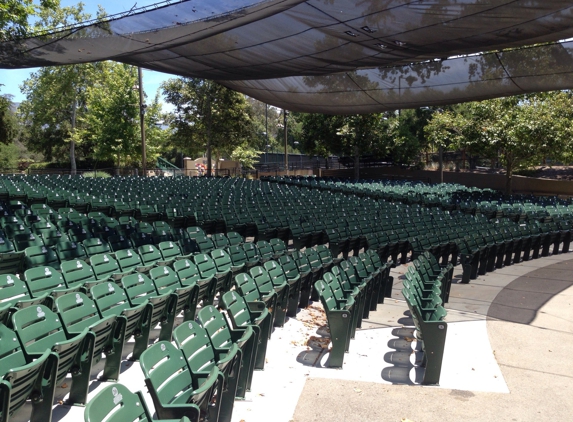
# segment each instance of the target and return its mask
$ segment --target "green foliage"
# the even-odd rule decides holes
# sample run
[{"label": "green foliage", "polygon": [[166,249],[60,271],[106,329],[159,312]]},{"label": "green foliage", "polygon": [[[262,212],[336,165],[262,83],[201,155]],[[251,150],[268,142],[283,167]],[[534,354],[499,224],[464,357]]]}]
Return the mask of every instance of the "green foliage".
[{"label": "green foliage", "polygon": [[230,156],[234,148],[249,142],[253,137],[255,127],[253,123],[251,109],[244,96],[221,85],[211,81],[194,78],[177,78],[166,81],[162,86],[163,93],[167,102],[175,106],[175,113],[170,122],[172,131],[171,142],[189,156],[198,156],[206,150],[206,145],[210,142],[214,157]]},{"label": "green foliage", "polygon": [[90,178],[108,178],[112,177],[109,173],[102,171],[88,171],[90,172],[85,172],[83,173],[83,177]]},{"label": "green foliage", "polygon": [[11,102],[9,98],[4,96],[0,96],[0,143],[7,144],[12,143],[15,139],[18,131],[18,127],[16,118],[14,114],[11,109]]},{"label": "green foliage", "polygon": [[466,149],[471,152],[500,162],[506,170],[507,181],[506,192],[511,193],[511,181],[513,173],[517,170],[526,169],[538,164],[545,158],[551,158],[560,161],[567,161],[571,156],[571,141],[573,133],[570,122],[573,117],[573,106],[570,93],[559,92],[525,95],[468,103],[445,113],[435,113],[426,129],[429,139],[434,142]]},{"label": "green foliage", "polygon": [[85,95],[86,112],[78,119],[78,130],[71,136],[77,144],[87,141],[93,146],[93,157],[97,160],[111,160],[119,166],[132,164],[139,161],[141,156],[141,151],[139,121],[139,100],[138,91],[132,88],[137,85],[137,69],[131,66],[112,62],[104,62],[99,64],[100,69],[97,75],[86,88]]},{"label": "green foliage", "polygon": [[242,167],[246,169],[253,169],[255,164],[257,163],[262,152],[250,147],[246,145],[242,145],[235,148],[231,155],[232,160],[239,161]]},{"label": "green foliage", "polygon": [[18,159],[19,157],[18,152],[18,148],[13,143],[7,144],[0,143],[0,169],[14,169],[18,167]]},{"label": "green foliage", "polygon": [[25,37],[29,31],[29,18],[46,10],[51,10],[57,8],[60,2],[59,0],[42,0],[35,2],[32,0],[2,0],[0,3],[0,42],[14,38]]}]

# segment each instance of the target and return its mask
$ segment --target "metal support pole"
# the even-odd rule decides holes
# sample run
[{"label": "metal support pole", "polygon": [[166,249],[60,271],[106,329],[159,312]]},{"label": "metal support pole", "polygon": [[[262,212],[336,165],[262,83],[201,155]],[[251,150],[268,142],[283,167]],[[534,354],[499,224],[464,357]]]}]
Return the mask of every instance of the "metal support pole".
[{"label": "metal support pole", "polygon": [[211,142],[211,138],[212,134],[211,129],[212,118],[211,101],[211,94],[209,89],[208,96],[208,117],[207,140],[207,177],[212,177],[212,163]]},{"label": "metal support pole", "polygon": [[441,144],[439,147],[439,163],[440,179],[440,183],[444,183],[443,166],[443,147]]},{"label": "metal support pole", "polygon": [[141,137],[142,159],[142,176],[146,177],[147,173],[146,164],[146,146],[145,125],[144,116],[145,114],[144,99],[142,81],[142,71],[141,67],[138,67],[139,92],[140,108],[140,121]]},{"label": "metal support pole", "polygon": [[289,174],[288,163],[287,134],[287,111],[283,109],[284,127],[284,155],[285,153],[284,159],[284,163],[287,176]]}]

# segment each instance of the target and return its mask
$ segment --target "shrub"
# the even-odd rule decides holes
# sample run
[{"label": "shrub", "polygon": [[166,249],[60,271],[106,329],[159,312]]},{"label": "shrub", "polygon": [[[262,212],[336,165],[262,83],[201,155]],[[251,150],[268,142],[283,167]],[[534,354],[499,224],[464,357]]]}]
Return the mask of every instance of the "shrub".
[{"label": "shrub", "polygon": [[108,178],[112,176],[108,173],[104,171],[90,171],[88,172],[83,173],[83,177],[89,177],[94,178],[92,177],[101,178]]}]

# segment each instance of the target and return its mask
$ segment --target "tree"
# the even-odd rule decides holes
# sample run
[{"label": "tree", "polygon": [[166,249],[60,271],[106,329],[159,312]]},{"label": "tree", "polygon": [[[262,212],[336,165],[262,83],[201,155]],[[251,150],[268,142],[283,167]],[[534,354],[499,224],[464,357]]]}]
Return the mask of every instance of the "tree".
[{"label": "tree", "polygon": [[162,86],[163,93],[168,103],[175,105],[175,116],[170,122],[173,132],[172,140],[177,146],[190,155],[196,155],[207,150],[208,174],[210,174],[211,158],[210,153],[214,152],[217,161],[223,156],[229,157],[235,148],[249,142],[253,137],[255,128],[253,123],[251,109],[244,95],[231,90],[215,82],[196,78],[177,78],[166,81]]},{"label": "tree", "polygon": [[0,4],[0,42],[15,38],[26,37],[29,31],[30,26],[28,21],[30,17],[44,10],[52,10],[58,7],[60,2],[59,0],[41,0],[35,3],[34,0],[3,0]]},{"label": "tree", "polygon": [[9,96],[0,96],[0,143],[4,144],[8,144],[12,143],[15,139],[17,132],[17,122],[14,113],[12,109],[12,103]]},{"label": "tree", "polygon": [[515,171],[539,164],[544,158],[565,159],[572,156],[567,154],[572,132],[570,122],[573,115],[573,106],[570,93],[564,92],[550,93],[525,95],[469,103],[452,111],[441,113],[435,113],[426,129],[429,138],[434,142],[445,144],[449,142],[462,148],[467,148],[472,152],[499,161],[505,169],[506,177],[506,194],[512,194],[512,178]]},{"label": "tree", "polygon": [[338,115],[306,114],[301,115],[304,146],[305,151],[325,157],[332,153],[354,157],[354,178],[359,179],[360,156],[366,154],[380,154],[381,146],[382,115],[377,113],[370,114],[342,116]]},{"label": "tree", "polygon": [[79,120],[82,128],[76,132],[76,142],[89,141],[93,148],[93,158],[104,161],[111,159],[119,168],[123,165],[131,165],[140,157],[139,112],[139,98],[137,90],[137,71],[135,67],[111,62],[100,63],[100,71],[98,75],[86,89],[85,96],[86,111]]}]

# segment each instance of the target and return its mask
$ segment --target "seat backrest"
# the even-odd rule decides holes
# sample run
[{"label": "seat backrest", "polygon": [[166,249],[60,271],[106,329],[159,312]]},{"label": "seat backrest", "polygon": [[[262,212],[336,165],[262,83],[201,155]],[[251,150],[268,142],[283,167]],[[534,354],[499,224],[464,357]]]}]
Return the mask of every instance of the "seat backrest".
[{"label": "seat backrest", "polygon": [[117,261],[112,255],[107,253],[102,254],[97,254],[90,257],[90,263],[94,273],[96,279],[100,280],[104,280],[115,274],[122,272]]},{"label": "seat backrest", "polygon": [[282,268],[288,280],[292,280],[296,279],[301,276],[295,261],[288,255],[282,255],[278,261]]},{"label": "seat backrest", "polygon": [[142,263],[145,265],[150,265],[162,260],[163,258],[160,251],[153,245],[149,244],[150,245],[143,245],[137,248],[138,254],[140,255]]},{"label": "seat backrest", "polygon": [[118,250],[125,249],[130,249],[133,247],[131,242],[129,238],[126,236],[122,234],[117,234],[119,235],[115,235],[108,237],[108,242],[110,246],[110,248],[112,252],[117,252]]},{"label": "seat backrest", "polygon": [[221,273],[231,270],[232,262],[230,255],[226,251],[222,249],[214,249],[210,254],[212,258],[215,263],[217,270],[217,272]]},{"label": "seat backrest", "polygon": [[139,300],[146,297],[151,296],[157,295],[157,291],[154,284],[149,277],[141,273],[133,274],[125,276],[121,279],[121,285],[125,290],[131,302],[135,299]]},{"label": "seat backrest", "polygon": [[274,254],[273,248],[272,247],[270,243],[264,240],[259,240],[261,241],[256,242],[256,244],[261,260],[267,260],[272,258]]},{"label": "seat backrest", "polygon": [[195,374],[201,372],[208,372],[216,366],[216,360],[212,344],[206,330],[195,321],[185,321],[176,328],[173,333],[174,340],[177,346],[183,353],[187,360],[191,372]]},{"label": "seat backrest", "polygon": [[29,299],[31,296],[26,283],[13,274],[0,274],[0,306],[7,304],[12,306],[20,300]]},{"label": "seat backrest", "polygon": [[229,349],[233,344],[230,330],[227,322],[224,316],[212,305],[209,305],[202,307],[198,314],[197,319],[200,325],[204,328],[208,335],[214,348],[219,349]]},{"label": "seat backrest", "polygon": [[25,249],[24,251],[26,268],[31,268],[39,266],[50,266],[56,268],[60,268],[60,262],[56,253],[54,249],[44,246],[33,246]]},{"label": "seat backrest", "polygon": [[24,279],[32,296],[33,297],[37,297],[45,293],[49,293],[57,289],[66,289],[67,286],[61,273],[51,266],[41,266],[37,267],[31,268],[24,272]]},{"label": "seat backrest", "polygon": [[236,266],[243,265],[248,262],[247,261],[247,256],[244,250],[241,246],[242,245],[237,244],[237,245],[230,246],[228,249],[231,260],[233,265]]},{"label": "seat backrest", "polygon": [[164,260],[173,259],[181,255],[181,250],[177,242],[171,241],[166,241],[158,244],[158,248]]},{"label": "seat backrest", "polygon": [[228,232],[226,235],[228,239],[229,243],[229,246],[238,245],[239,245],[245,242],[243,238],[239,233],[235,232]]},{"label": "seat backrest", "polygon": [[165,291],[172,290],[181,287],[181,283],[177,274],[174,270],[167,266],[159,266],[151,269],[149,273],[151,279],[154,283],[159,294]]},{"label": "seat backrest", "polygon": [[225,234],[221,233],[216,233],[211,236],[211,240],[212,240],[216,248],[224,248],[228,246],[229,246],[229,240]]},{"label": "seat backrest", "polygon": [[153,422],[152,416],[140,392],[134,394],[125,386],[121,384],[111,384],[103,389],[90,399],[85,408],[84,417],[84,422],[123,422],[128,421]]},{"label": "seat backrest", "polygon": [[275,261],[271,260],[264,263],[264,268],[269,274],[275,287],[281,286],[289,282],[282,267],[282,266]]},{"label": "seat backrest", "polygon": [[248,262],[252,263],[253,262],[260,262],[260,255],[258,249],[254,243],[250,242],[245,242],[241,245],[247,257],[248,261]]},{"label": "seat backrest", "polygon": [[274,287],[272,279],[268,272],[261,266],[255,266],[250,269],[249,273],[259,289],[262,294],[267,295],[274,292]]},{"label": "seat backrest", "polygon": [[235,284],[237,288],[241,293],[242,296],[248,301],[261,301],[261,295],[259,289],[257,285],[250,275],[245,273],[240,273],[235,276]]},{"label": "seat backrest", "polygon": [[122,271],[128,271],[136,268],[142,265],[141,257],[138,253],[131,249],[122,249],[115,252],[115,257]]},{"label": "seat backrest", "polygon": [[87,257],[85,250],[82,244],[80,243],[69,241],[63,241],[65,242],[60,242],[55,246],[56,252],[61,262],[69,260],[83,259]]},{"label": "seat backrest", "polygon": [[87,239],[82,242],[87,255],[90,257],[93,255],[105,253],[110,253],[111,251],[108,242],[96,237]]},{"label": "seat backrest", "polygon": [[161,341],[152,345],[145,350],[140,357],[140,365],[146,379],[148,379],[154,391],[152,394],[155,394],[161,403],[165,405],[173,403],[182,403],[177,397],[185,396],[190,399],[190,395],[195,388],[192,375],[182,351],[176,348],[172,343],[165,341]]},{"label": "seat backrest", "polygon": [[202,279],[201,274],[194,262],[188,259],[174,261],[173,268],[177,273],[182,284],[187,285],[194,283]]},{"label": "seat backrest", "polygon": [[235,290],[224,293],[221,299],[225,310],[226,310],[229,317],[232,321],[235,327],[241,327],[247,325],[251,325],[254,323],[247,303],[244,297],[239,294]]},{"label": "seat backrest", "polygon": [[43,305],[37,305],[20,309],[12,315],[12,324],[17,334],[27,353],[32,354],[43,354],[45,350],[52,349],[55,343],[67,341],[59,316]]},{"label": "seat backrest", "polygon": [[89,281],[97,281],[93,270],[91,266],[85,262],[80,260],[74,260],[72,261],[64,261],[61,265],[62,274],[67,285],[71,287],[79,285]]},{"label": "seat backrest", "polygon": [[194,255],[193,259],[200,273],[202,279],[206,279],[216,276],[217,270],[214,260],[210,256],[205,253],[199,253],[201,254]]}]

